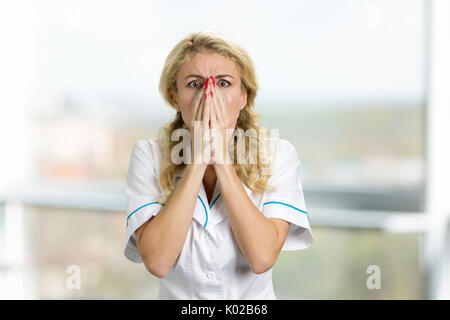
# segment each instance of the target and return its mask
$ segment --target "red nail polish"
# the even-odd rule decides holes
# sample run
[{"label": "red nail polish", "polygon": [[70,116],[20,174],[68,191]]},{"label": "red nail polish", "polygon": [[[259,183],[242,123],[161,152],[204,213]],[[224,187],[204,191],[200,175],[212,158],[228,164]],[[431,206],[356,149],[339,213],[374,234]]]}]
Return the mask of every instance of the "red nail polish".
[{"label": "red nail polish", "polygon": [[215,88],[215,81],[213,77],[211,76],[212,81]]},{"label": "red nail polish", "polygon": [[207,94],[205,94],[205,101],[207,97]]},{"label": "red nail polish", "polygon": [[209,88],[208,87],[208,85],[209,79],[207,79],[205,84],[206,88],[205,89]]},{"label": "red nail polish", "polygon": [[211,97],[213,97],[213,92],[211,90],[210,93]]}]

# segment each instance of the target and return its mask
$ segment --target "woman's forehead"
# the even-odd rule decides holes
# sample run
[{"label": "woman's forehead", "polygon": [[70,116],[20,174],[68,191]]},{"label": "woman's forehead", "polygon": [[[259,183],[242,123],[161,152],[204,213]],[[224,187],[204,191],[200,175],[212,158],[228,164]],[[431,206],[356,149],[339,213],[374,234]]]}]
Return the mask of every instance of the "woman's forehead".
[{"label": "woman's forehead", "polygon": [[234,78],[237,76],[237,70],[234,62],[229,59],[218,54],[210,53],[197,53],[189,60],[185,62],[180,70],[180,75],[184,78],[191,76],[206,78],[212,75],[216,77],[220,75],[228,75]]}]

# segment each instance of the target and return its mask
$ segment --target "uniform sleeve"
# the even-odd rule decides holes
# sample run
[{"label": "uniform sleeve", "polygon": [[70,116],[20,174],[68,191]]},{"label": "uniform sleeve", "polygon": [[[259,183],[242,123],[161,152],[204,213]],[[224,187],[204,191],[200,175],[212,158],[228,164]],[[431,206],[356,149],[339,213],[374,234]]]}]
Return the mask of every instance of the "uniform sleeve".
[{"label": "uniform sleeve", "polygon": [[129,167],[126,180],[125,192],[126,198],[126,238],[124,254],[130,261],[137,263],[142,263],[142,259],[137,249],[135,231],[150,218],[158,213],[164,204],[158,202],[158,197],[161,193],[159,185],[159,180],[156,174],[151,142],[148,140],[139,140],[135,145],[131,154]]},{"label": "uniform sleeve", "polygon": [[268,184],[276,187],[275,191],[267,191],[264,199],[262,213],[269,218],[277,218],[282,219],[290,223],[288,234],[284,244],[281,250],[301,250],[307,248],[313,244],[313,238],[309,218],[304,199],[303,191],[299,176],[300,168],[300,162],[295,148],[291,143],[283,139],[278,147],[277,157],[275,158],[274,169],[271,177],[268,181]]}]

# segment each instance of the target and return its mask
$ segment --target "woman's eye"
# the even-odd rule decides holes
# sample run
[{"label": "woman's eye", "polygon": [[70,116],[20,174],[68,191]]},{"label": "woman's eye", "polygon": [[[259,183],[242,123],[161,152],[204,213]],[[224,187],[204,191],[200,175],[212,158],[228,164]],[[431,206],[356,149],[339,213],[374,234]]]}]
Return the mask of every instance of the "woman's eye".
[{"label": "woman's eye", "polygon": [[[191,82],[188,84],[189,87],[194,88],[198,88],[202,85],[199,83],[200,82],[196,80]],[[194,86],[191,84],[199,84],[195,86]]]},{"label": "woman's eye", "polygon": [[224,86],[226,85],[221,85],[225,87],[226,87],[230,85],[230,83],[228,81],[224,80],[220,80],[219,83],[220,86],[220,83],[225,83],[228,85]]}]

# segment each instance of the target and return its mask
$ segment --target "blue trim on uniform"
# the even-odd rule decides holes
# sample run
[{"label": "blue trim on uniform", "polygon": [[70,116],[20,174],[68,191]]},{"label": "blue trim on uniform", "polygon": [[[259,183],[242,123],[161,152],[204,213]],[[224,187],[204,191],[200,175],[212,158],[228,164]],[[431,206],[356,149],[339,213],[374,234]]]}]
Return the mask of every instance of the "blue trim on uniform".
[{"label": "blue trim on uniform", "polygon": [[206,207],[201,197],[198,195],[198,197],[200,200],[203,206],[205,211],[206,219],[204,226],[205,229],[206,227],[206,225],[208,221],[208,215]]},{"label": "blue trim on uniform", "polygon": [[268,201],[263,204],[263,206],[267,204],[271,204],[273,203],[277,204],[281,204],[292,208],[296,210],[306,214],[309,222],[309,217],[308,212],[297,208],[293,206],[282,202],[276,201]]},{"label": "blue trim on uniform", "polygon": [[128,226],[128,222],[131,216],[136,212],[144,207],[149,205],[152,204],[156,204],[156,203],[160,204],[164,206],[166,204],[164,204],[157,202],[150,202],[152,203],[148,203],[138,208],[128,215],[127,220],[127,224]]},{"label": "blue trim on uniform", "polygon": [[216,201],[220,196],[220,193],[215,199],[210,206],[210,210]]}]

